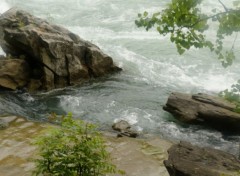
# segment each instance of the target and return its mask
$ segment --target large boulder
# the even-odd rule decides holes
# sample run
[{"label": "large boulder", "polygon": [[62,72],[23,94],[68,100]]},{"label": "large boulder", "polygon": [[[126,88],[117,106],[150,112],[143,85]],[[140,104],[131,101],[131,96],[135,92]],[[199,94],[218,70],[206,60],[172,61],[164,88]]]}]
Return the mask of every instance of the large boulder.
[{"label": "large boulder", "polygon": [[240,161],[236,157],[232,155],[219,150],[208,148],[202,148],[194,146],[189,143],[185,142],[180,142],[180,143],[172,146],[168,151],[169,155],[168,160],[164,160],[164,164],[168,171],[171,176],[230,176],[239,175],[240,167]]},{"label": "large boulder", "polygon": [[174,116],[182,121],[189,123],[195,123],[206,124],[221,130],[240,131],[240,114],[233,111],[237,106],[219,97],[216,97],[204,94],[197,94],[193,95],[180,93],[175,92],[170,95],[166,104],[163,109],[173,114]]},{"label": "large boulder", "polygon": [[89,78],[103,76],[109,73],[121,70],[121,69],[114,65],[111,57],[105,54],[95,45],[82,39],[77,35],[62,27],[48,23],[48,22],[39,18],[35,17],[24,11],[12,8],[0,16],[0,45],[7,55],[24,58],[29,64],[33,74],[31,76],[34,81],[39,80],[41,81],[41,87],[38,89],[48,90],[60,87],[77,84],[89,79]]}]

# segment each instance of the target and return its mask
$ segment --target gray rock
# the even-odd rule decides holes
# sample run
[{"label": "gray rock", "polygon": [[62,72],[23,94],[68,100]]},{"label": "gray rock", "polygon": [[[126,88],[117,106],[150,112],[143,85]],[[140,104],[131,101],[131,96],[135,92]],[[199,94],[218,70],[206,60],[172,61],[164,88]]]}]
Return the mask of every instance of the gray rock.
[{"label": "gray rock", "polygon": [[118,122],[113,124],[112,127],[115,130],[121,133],[118,133],[118,137],[120,137],[124,136],[136,138],[139,134],[138,132],[132,129],[131,130],[131,125],[126,121],[124,120],[122,120]]},{"label": "gray rock", "polygon": [[[26,12],[15,8],[12,8],[0,16],[0,45],[7,55],[11,55],[17,57],[24,56],[25,59],[29,64],[32,69],[31,79],[40,80],[41,82],[41,89],[46,90],[77,84],[90,79],[89,78],[103,76],[121,70],[121,69],[114,65],[111,57],[103,53],[98,47],[91,43],[82,39],[76,35],[64,28],[56,25],[53,25],[44,20],[37,18]],[[28,86],[34,88],[39,86]]]},{"label": "gray rock", "polygon": [[189,143],[185,142],[180,142],[180,144],[174,145],[168,150],[169,155],[168,160],[164,160],[164,164],[168,171],[171,176],[224,176],[231,176],[238,175],[240,170],[240,161],[236,157],[232,155],[219,150],[207,148],[202,148],[194,146]]},{"label": "gray rock", "polygon": [[9,123],[1,119],[0,120],[0,130],[6,129],[9,125]]},{"label": "gray rock", "polygon": [[193,123],[197,123],[209,125],[218,129],[221,130],[240,131],[240,114],[233,111],[236,106],[233,104],[221,98],[203,94],[192,95],[180,93],[172,93],[169,97],[167,102],[163,109],[173,114],[177,118],[184,122]]},{"label": "gray rock", "polygon": [[5,59],[5,56],[4,55],[0,55],[0,60]]},{"label": "gray rock", "polygon": [[120,121],[113,124],[112,127],[113,129],[120,132],[128,130],[132,127],[131,126],[128,122],[124,120],[120,120]]},{"label": "gray rock", "polygon": [[14,122],[14,121],[18,119],[18,117],[16,116],[3,116],[1,117],[0,115],[0,130],[2,130],[8,128],[10,124]]}]

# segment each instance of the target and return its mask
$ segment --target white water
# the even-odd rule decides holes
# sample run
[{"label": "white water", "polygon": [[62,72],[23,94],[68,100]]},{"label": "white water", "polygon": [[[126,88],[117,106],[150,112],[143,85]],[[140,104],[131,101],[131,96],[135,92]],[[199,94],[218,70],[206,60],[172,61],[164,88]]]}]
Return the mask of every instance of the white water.
[{"label": "white water", "polygon": [[[30,2],[27,0],[0,0],[0,13],[2,13],[11,7],[16,6],[31,12],[35,15],[64,26],[70,30],[78,34],[85,39],[91,41],[99,46],[107,53],[113,57],[115,62],[124,69],[122,73],[98,81],[94,81],[81,87],[73,87],[38,95],[18,94],[0,95],[0,112],[4,112],[15,113],[33,118],[39,118],[46,117],[46,114],[54,111],[60,113],[72,112],[75,116],[99,123],[102,128],[109,130],[112,123],[117,120],[122,119],[126,119],[138,129],[143,131],[143,133],[153,133],[174,140],[185,140],[202,145],[208,146],[208,145],[226,150],[236,154],[239,136],[228,136],[216,131],[212,129],[207,129],[200,126],[193,126],[183,125],[178,122],[170,115],[162,110],[162,107],[165,103],[170,92],[176,91],[192,93],[205,92],[213,94],[225,89],[239,79],[240,71],[238,68],[239,60],[231,67],[224,69],[214,55],[207,50],[202,50],[192,49],[180,57],[176,51],[175,46],[170,43],[168,37],[159,36],[154,30],[146,32],[142,29],[137,29],[134,23],[138,13],[146,10],[150,12],[154,12],[165,7],[168,0],[161,1],[157,0],[148,1],[142,0],[137,1],[130,0],[126,1],[114,0],[33,0]],[[212,7],[223,8],[216,1],[206,2],[203,6],[204,11],[210,13]],[[232,37],[226,41],[226,45],[232,46]],[[212,36],[214,29],[210,29],[207,35]],[[232,2],[225,0],[225,3],[228,5]],[[239,51],[237,52],[237,59],[240,55]],[[240,39],[237,42],[239,48]]]}]

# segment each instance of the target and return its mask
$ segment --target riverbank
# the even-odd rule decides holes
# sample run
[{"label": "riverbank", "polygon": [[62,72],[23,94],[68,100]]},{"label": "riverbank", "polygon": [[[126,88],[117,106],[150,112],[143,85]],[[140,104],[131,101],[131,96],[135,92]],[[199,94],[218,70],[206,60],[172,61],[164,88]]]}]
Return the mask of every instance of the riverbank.
[{"label": "riverbank", "polygon": [[[129,138],[125,137],[117,138],[115,134],[107,132],[103,132],[104,136],[108,149],[112,156],[113,160],[112,162],[120,169],[125,171],[127,176],[137,176],[141,175],[156,176],[169,176],[168,172],[162,162],[168,157],[167,150],[171,147],[172,143],[168,141],[161,139],[157,137],[153,137],[146,139],[137,139]],[[0,171],[2,175],[7,176],[13,176],[17,175],[22,176],[30,176],[34,168],[34,164],[32,159],[37,156],[36,148],[32,143],[35,137],[41,133],[41,131],[48,127],[50,124],[46,123],[42,123],[29,121],[21,117],[13,116],[9,116],[0,118],[3,119],[9,123],[9,126],[4,129],[0,130],[0,143],[1,147],[0,160]]]}]

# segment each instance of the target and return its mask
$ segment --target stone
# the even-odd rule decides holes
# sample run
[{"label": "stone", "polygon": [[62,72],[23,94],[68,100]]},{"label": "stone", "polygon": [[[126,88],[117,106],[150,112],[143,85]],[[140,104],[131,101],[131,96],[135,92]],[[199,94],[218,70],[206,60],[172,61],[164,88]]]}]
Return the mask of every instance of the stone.
[{"label": "stone", "polygon": [[202,148],[194,146],[189,143],[185,142],[180,142],[180,143],[172,146],[168,151],[169,156],[167,160],[164,161],[164,164],[168,171],[170,176],[231,176],[238,175],[240,170],[240,161],[236,157],[232,155],[219,150],[208,148]]},{"label": "stone", "polygon": [[24,58],[30,66],[31,70],[31,80],[40,80],[40,84],[35,81],[33,85],[27,87],[45,90],[49,90],[53,89],[81,83],[92,78],[99,77],[122,70],[120,68],[114,65],[112,58],[101,51],[99,47],[89,42],[82,39],[77,35],[62,27],[51,24],[24,11],[16,8],[12,8],[0,16],[0,45],[6,54],[19,58]]},{"label": "stone", "polygon": [[124,120],[120,120],[120,121],[113,124],[112,127],[114,130],[121,132],[127,130],[131,128],[131,126],[128,122]]},{"label": "stone", "polygon": [[8,89],[15,90],[19,88],[21,88],[27,85],[29,80],[30,70],[28,63],[24,60],[18,59],[6,59],[4,60],[0,60],[0,87]]},{"label": "stone", "polygon": [[1,119],[0,120],[0,130],[6,129],[9,125],[9,123]]},{"label": "stone", "polygon": [[123,120],[120,120],[120,121],[113,124],[112,127],[114,130],[120,132],[117,136],[119,137],[123,137],[124,136],[136,138],[139,134],[138,132],[132,129],[131,130],[131,126],[127,121]]},{"label": "stone", "polygon": [[189,123],[195,123],[210,126],[215,128],[219,130],[224,130],[240,132],[240,114],[233,111],[237,106],[219,97],[216,97],[204,94],[198,94],[194,95],[179,93],[175,92],[170,95],[166,104],[163,109],[171,113],[178,119],[184,122]]},{"label": "stone", "polygon": [[5,56],[4,55],[0,55],[0,60],[5,59]]},{"label": "stone", "polygon": [[[157,137],[149,139],[136,139],[124,137],[120,138],[113,137],[112,134],[107,134],[103,132],[103,136],[106,142],[108,150],[111,154],[112,158],[111,162],[117,166],[117,168],[125,171],[127,176],[169,176],[168,172],[163,164],[163,160],[167,159],[167,149],[169,149],[172,144],[171,142],[160,139]],[[1,176],[14,176],[18,175],[23,176],[33,176],[32,170],[33,171],[35,167],[34,159],[39,158],[37,147],[33,145],[36,137],[40,134],[46,133],[46,128],[58,128],[54,124],[48,123],[30,122],[23,118],[19,117],[12,122],[11,122],[8,128],[4,130],[0,130],[0,142],[1,146],[0,159],[0,170]]]},{"label": "stone", "polygon": [[2,116],[4,117],[0,117],[0,130],[8,128],[10,124],[14,122],[18,117],[16,116]]}]

